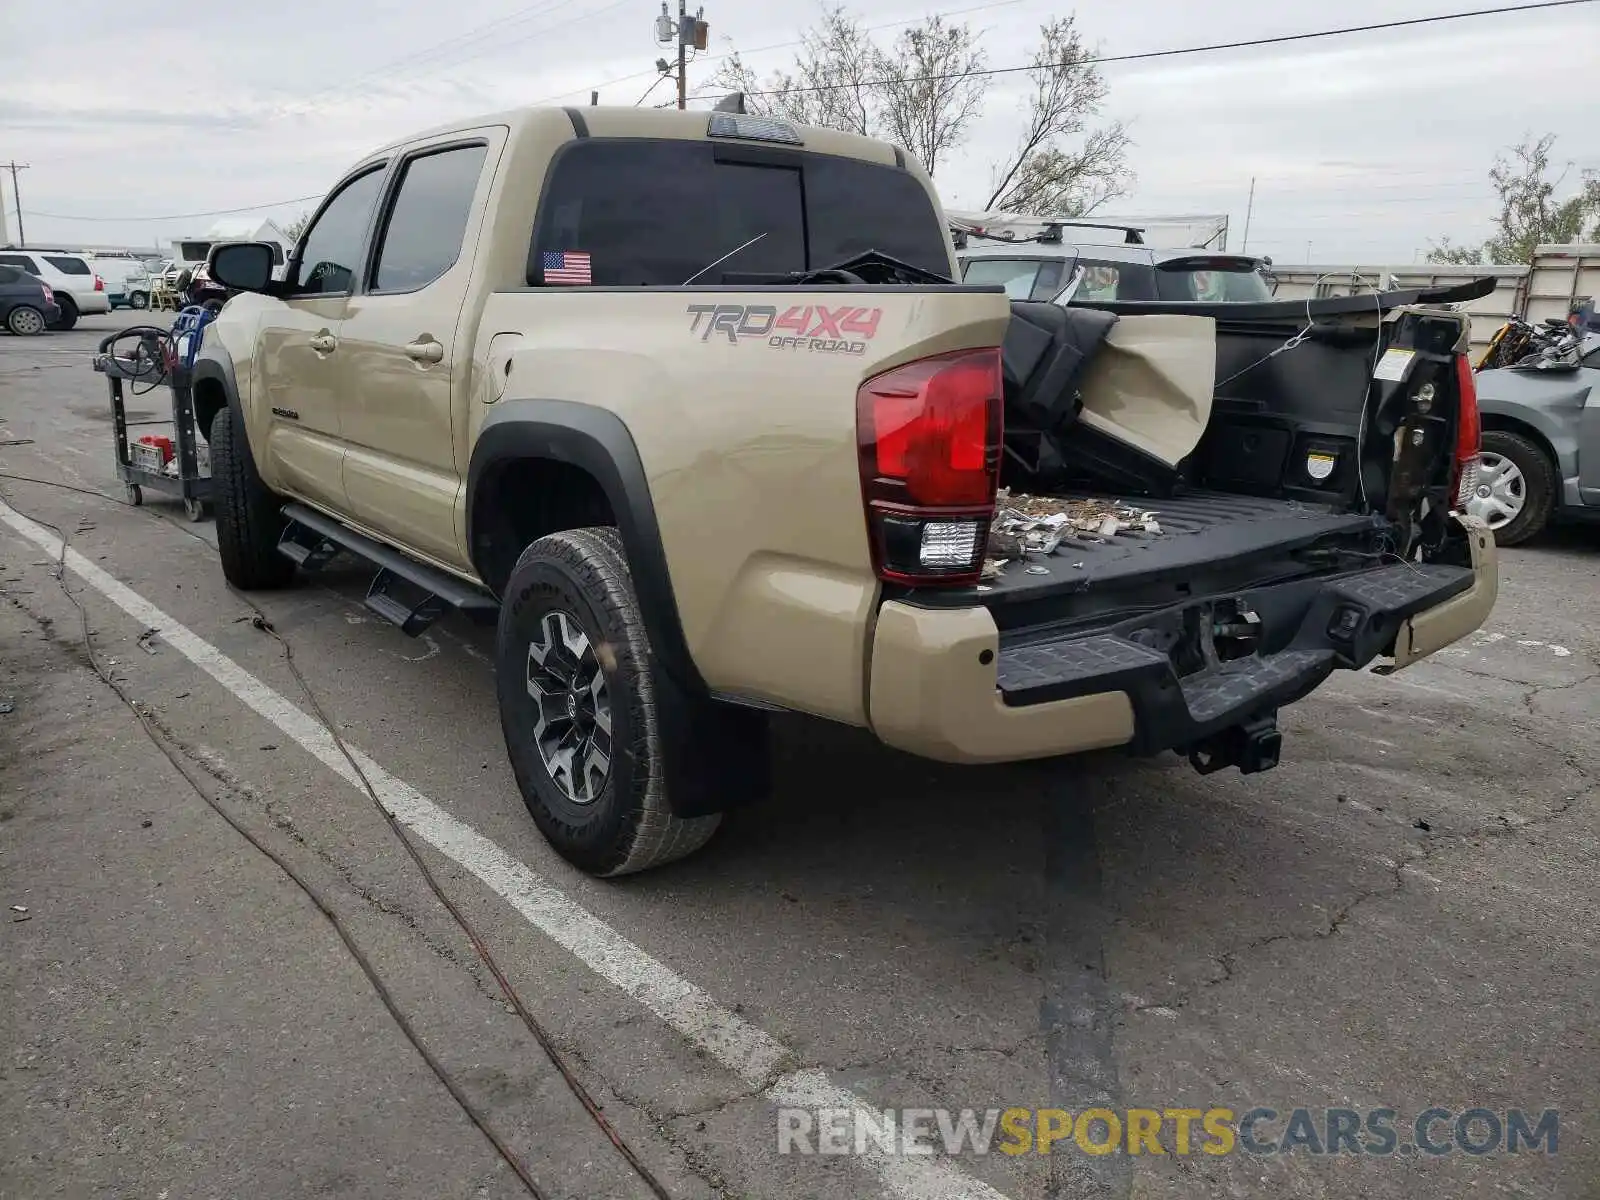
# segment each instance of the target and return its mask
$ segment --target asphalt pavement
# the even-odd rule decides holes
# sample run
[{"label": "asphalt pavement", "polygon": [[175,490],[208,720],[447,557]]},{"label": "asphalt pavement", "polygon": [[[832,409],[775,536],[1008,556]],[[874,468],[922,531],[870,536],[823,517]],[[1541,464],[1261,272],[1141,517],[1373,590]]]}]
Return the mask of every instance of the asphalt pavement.
[{"label": "asphalt pavement", "polygon": [[[778,793],[730,816],[705,852],[663,869],[609,884],[574,873],[540,839],[512,782],[494,709],[489,633],[450,618],[413,641],[362,608],[366,575],[345,561],[288,592],[257,597],[326,713],[606,1116],[673,1197],[850,1198],[1600,1196],[1600,891],[1595,875],[1600,785],[1600,530],[1564,530],[1503,554],[1500,602],[1483,631],[1395,677],[1342,674],[1284,714],[1284,763],[1266,774],[1200,776],[1174,757],[1135,762],[1116,754],[1004,768],[949,768],[884,750],[864,734],[797,717],[777,720]],[[120,315],[36,339],[0,338],[0,473],[52,481],[99,496],[0,477],[0,1181],[0,1197],[509,1197],[527,1194],[406,1038],[321,912],[186,781],[88,659],[78,610],[55,579],[55,526],[69,538],[65,582],[86,610],[96,654],[203,792],[303,874],[347,926],[423,1042],[551,1197],[650,1196],[565,1085],[376,810],[273,640],[221,581],[211,524],[156,496],[129,507],[113,470],[111,416],[91,350]],[[1253,1129],[1278,1152],[1178,1153],[1168,1121],[1162,1153],[1092,1155],[1067,1135],[1048,1153],[780,1153],[780,1107],[1056,1110],[1272,1110]],[[1454,1140],[1456,1114],[1558,1111],[1559,1145],[1477,1154]],[[1328,1153],[1327,1109],[1396,1112],[1395,1153]],[[1414,1118],[1433,1107],[1445,1154],[1414,1145]],[[1295,1109],[1310,1110],[1318,1145],[1290,1135]],[[159,391],[132,402],[148,418],[164,407]]]}]

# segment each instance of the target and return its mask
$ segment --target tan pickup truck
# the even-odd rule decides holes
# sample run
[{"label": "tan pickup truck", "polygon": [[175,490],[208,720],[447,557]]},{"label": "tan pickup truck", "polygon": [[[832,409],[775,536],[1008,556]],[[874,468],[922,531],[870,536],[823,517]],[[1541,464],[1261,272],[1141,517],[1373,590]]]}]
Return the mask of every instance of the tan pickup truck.
[{"label": "tan pickup truck", "polygon": [[1339,669],[1404,666],[1480,626],[1496,599],[1493,539],[1456,510],[1476,464],[1478,428],[1464,317],[1441,296],[1413,293],[1289,304],[1013,304],[999,287],[958,285],[948,229],[926,171],[892,145],[730,113],[552,108],[505,113],[421,134],[373,153],[347,172],[312,217],[281,282],[272,280],[270,246],[233,244],[212,254],[211,274],[235,293],[208,331],[196,370],[197,416],[210,441],[222,570],[237,588],[275,588],[348,552],[376,568],[367,604],[412,635],[450,610],[497,625],[497,692],[508,754],[532,817],[562,855],[588,872],[614,876],[674,859],[704,844],[726,810],[765,791],[769,713],[790,710],[869,729],[886,744],[943,761],[999,762],[1111,747],[1186,754],[1198,769],[1262,770],[1278,761],[1277,713]]}]

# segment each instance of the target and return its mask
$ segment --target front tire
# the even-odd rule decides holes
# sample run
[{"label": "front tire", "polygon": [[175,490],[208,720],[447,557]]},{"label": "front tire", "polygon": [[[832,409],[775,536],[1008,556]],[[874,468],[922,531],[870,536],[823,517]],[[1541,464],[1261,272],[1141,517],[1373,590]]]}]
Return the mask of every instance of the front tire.
[{"label": "front tire", "polygon": [[1514,546],[1534,538],[1547,524],[1556,499],[1558,483],[1555,465],[1541,447],[1526,436],[1502,430],[1489,430],[1482,433],[1478,488],[1466,507],[1469,512],[1482,518],[1494,533],[1498,546]]},{"label": "front tire", "polygon": [[244,430],[238,423],[233,408],[222,408],[213,421],[209,438],[212,472],[212,503],[215,514],[218,549],[224,575],[229,583],[243,591],[279,589],[293,580],[296,565],[276,548],[285,523],[281,513],[282,501],[267,489],[257,471]]},{"label": "front tire", "polygon": [[503,593],[496,648],[496,679],[502,727],[514,774],[535,823],[562,858],[592,875],[614,877],[661,865],[692,853],[707,842],[720,824],[721,813],[684,819],[673,814],[666,795],[661,726],[650,663],[652,656],[619,536],[609,527],[562,531],[537,540],[521,554]]}]

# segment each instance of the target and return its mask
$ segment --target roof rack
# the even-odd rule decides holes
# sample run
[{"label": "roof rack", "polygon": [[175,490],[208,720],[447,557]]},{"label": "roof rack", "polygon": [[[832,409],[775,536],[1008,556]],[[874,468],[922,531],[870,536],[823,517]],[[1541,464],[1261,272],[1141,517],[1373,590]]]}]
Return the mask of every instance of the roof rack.
[{"label": "roof rack", "polygon": [[[965,245],[966,239],[974,237],[1007,242],[1032,242],[1058,245],[1062,240],[1062,229],[1077,228],[1110,230],[1122,233],[1125,244],[1144,245],[1144,227],[1133,225],[1068,217],[1050,217],[1005,213],[947,215],[950,230],[959,242],[958,248]],[[1031,235],[1023,235],[1018,232],[1019,227],[1038,226],[1040,231]]]}]

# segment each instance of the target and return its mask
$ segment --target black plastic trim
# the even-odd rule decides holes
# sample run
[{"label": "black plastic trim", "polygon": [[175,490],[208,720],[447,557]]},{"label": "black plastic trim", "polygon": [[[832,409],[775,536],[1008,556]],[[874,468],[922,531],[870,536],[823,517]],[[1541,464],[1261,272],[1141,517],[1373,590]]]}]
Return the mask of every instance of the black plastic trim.
[{"label": "black plastic trim", "polygon": [[[243,415],[238,390],[235,368],[230,356],[222,346],[214,342],[203,342],[192,369],[192,384],[196,385],[203,381],[216,381],[222,386],[226,406],[233,409],[242,421]],[[210,422],[201,420],[201,415],[197,405],[196,414],[197,422],[201,424],[203,433],[209,438]]]},{"label": "black plastic trim", "polygon": [[683,690],[699,697],[710,693],[690,654],[675,601],[662,540],[642,461],[629,429],[617,415],[590,405],[554,399],[501,400],[492,406],[477,439],[468,471],[466,520],[469,551],[479,577],[490,582],[480,543],[478,496],[487,472],[496,465],[518,460],[548,460],[581,468],[599,484],[617,521],[651,646],[666,674]]},{"label": "black plastic trim", "polygon": [[[1002,285],[932,284],[858,284],[696,284],[688,286],[660,285],[590,285],[560,288],[559,293],[564,296],[604,293],[671,293],[681,295],[704,293],[785,293],[919,294],[925,293],[991,294],[1004,292]],[[512,294],[525,292],[550,293],[552,288],[532,285],[498,289],[496,294]]]},{"label": "black plastic trim", "polygon": [[590,136],[586,120],[582,114],[581,109],[569,106],[563,109],[572,124],[575,136],[580,139],[584,139]]}]

